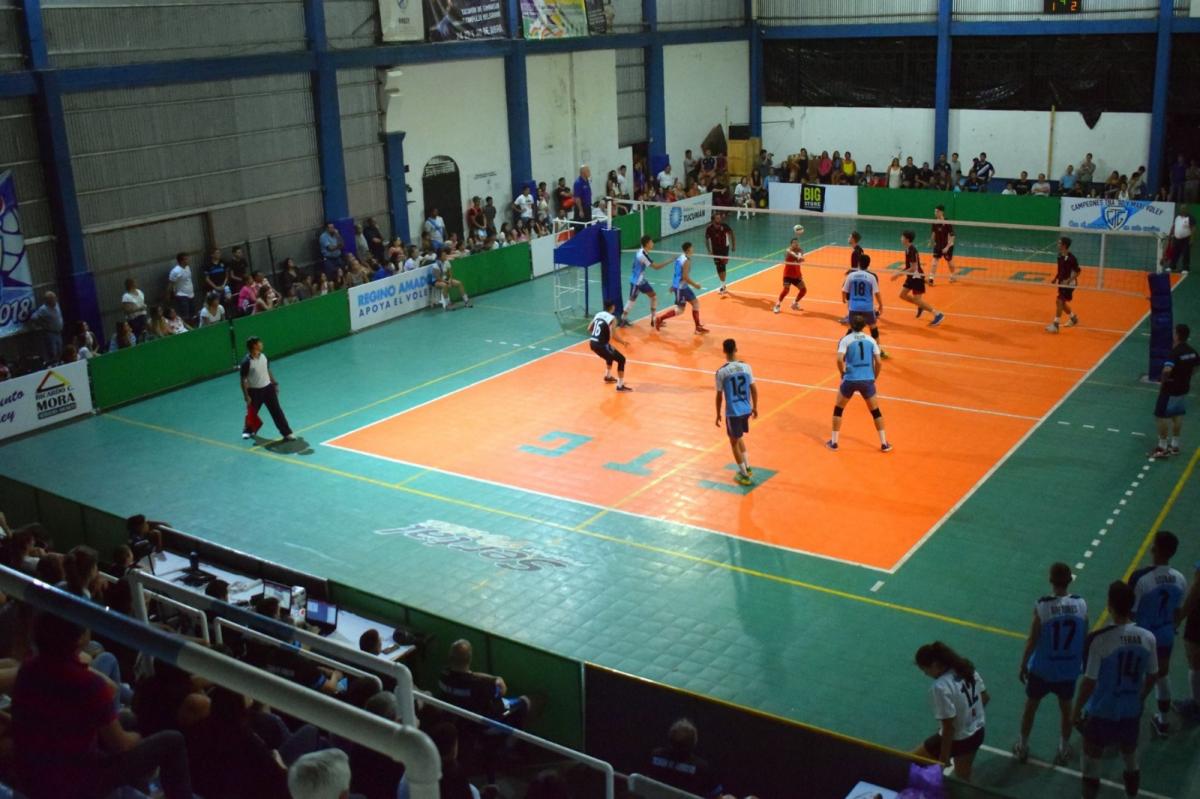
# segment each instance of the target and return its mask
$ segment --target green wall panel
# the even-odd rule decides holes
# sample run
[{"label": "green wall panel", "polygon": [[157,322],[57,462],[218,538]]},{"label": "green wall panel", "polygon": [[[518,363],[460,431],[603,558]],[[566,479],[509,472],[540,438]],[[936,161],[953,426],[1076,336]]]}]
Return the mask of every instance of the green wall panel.
[{"label": "green wall panel", "polygon": [[452,265],[452,276],[463,283],[464,288],[469,295],[476,296],[530,280],[532,276],[532,261],[530,247],[528,243],[520,243],[498,249],[479,253],[454,261]]},{"label": "green wall panel", "polygon": [[112,560],[113,552],[116,547],[129,541],[124,519],[83,505],[82,510],[85,528],[85,537],[87,544],[97,551],[101,564],[107,564]]},{"label": "green wall panel", "polygon": [[1060,198],[992,194],[960,193],[955,196],[952,219],[967,221],[995,222],[1058,227],[1060,222]]},{"label": "green wall panel", "polygon": [[4,513],[9,524],[13,528],[38,521],[37,493],[36,489],[14,480],[0,476],[0,510]]},{"label": "green wall panel", "polygon": [[64,551],[79,544],[87,543],[82,509],[80,505],[73,501],[45,491],[37,490],[38,518],[48,531],[56,550]]},{"label": "green wall panel", "polygon": [[528,726],[529,732],[579,750],[583,744],[582,731],[583,721],[582,670],[578,662],[503,638],[492,637],[490,641],[492,672],[505,678],[511,696],[525,695],[533,697],[539,710]]},{"label": "green wall panel", "polygon": [[233,321],[234,346],[239,360],[245,350],[245,340],[252,336],[258,336],[263,340],[265,353],[270,357],[277,357],[345,336],[350,333],[349,305],[345,289],[322,296],[278,308],[268,312],[239,318]]},{"label": "green wall panel", "polygon": [[228,324],[218,324],[106,354],[89,360],[88,367],[91,378],[94,404],[98,409],[105,409],[230,371],[235,363],[230,341],[230,330]]},{"label": "green wall panel", "polygon": [[924,219],[933,217],[933,209],[940,204],[946,207],[947,215],[953,217],[952,211],[955,193],[939,191],[871,188],[860,188],[858,192],[858,211],[860,215],[916,218]]},{"label": "green wall panel", "polygon": [[411,665],[417,684],[429,690],[435,690],[438,676],[447,663],[450,646],[456,639],[463,638],[471,642],[474,654],[473,667],[477,670],[487,672],[491,670],[487,637],[483,632],[447,619],[415,609],[410,608],[408,612],[409,624],[414,631],[433,636],[426,650]]}]

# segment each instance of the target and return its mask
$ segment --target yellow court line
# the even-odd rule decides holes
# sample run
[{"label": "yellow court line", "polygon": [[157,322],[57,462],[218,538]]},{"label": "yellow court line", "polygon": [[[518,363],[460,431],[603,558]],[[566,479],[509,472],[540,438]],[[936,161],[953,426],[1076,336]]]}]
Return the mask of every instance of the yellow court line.
[{"label": "yellow court line", "polygon": [[419,384],[317,422],[295,431],[299,435],[355,414],[407,395],[411,393],[465,373],[494,362],[511,356],[531,347],[537,346],[564,335],[561,331],[519,348],[515,348],[428,380]]},{"label": "yellow court line", "polygon": [[[1187,466],[1175,485],[1165,504],[1162,508],[1123,575],[1121,579],[1126,583],[1151,546],[1156,535],[1173,507],[1200,459],[1200,447],[1197,447],[1190,459]],[[1106,608],[1093,626],[1093,630],[1099,629],[1105,622],[1108,616],[1108,612]]]},{"label": "yellow court line", "polygon": [[549,527],[632,548],[768,581],[863,604],[1006,637],[1023,640],[1026,634],[856,594],[666,548],[588,530],[414,488],[403,483],[394,483],[275,453],[260,447],[249,448],[154,424],[132,419],[107,412],[99,417],[208,445],[249,455],[261,457],[448,504]]}]

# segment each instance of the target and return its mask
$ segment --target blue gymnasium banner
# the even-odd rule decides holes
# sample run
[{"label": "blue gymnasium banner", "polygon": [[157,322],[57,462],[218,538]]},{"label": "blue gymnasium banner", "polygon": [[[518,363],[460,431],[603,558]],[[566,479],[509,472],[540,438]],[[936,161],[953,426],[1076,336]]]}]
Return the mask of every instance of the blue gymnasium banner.
[{"label": "blue gymnasium banner", "polygon": [[4,172],[0,177],[0,248],[2,252],[0,259],[0,337],[12,335],[22,331],[25,322],[35,307],[30,267],[25,248],[12,172]]}]

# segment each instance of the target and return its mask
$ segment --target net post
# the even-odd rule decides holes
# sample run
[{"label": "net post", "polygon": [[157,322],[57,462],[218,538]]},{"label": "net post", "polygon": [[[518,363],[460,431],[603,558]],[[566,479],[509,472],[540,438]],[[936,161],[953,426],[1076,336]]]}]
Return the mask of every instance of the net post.
[{"label": "net post", "polygon": [[1098,273],[1097,278],[1097,288],[1103,289],[1104,285],[1104,272],[1106,257],[1106,248],[1108,235],[1105,231],[1101,233]]},{"label": "net post", "polygon": [[645,202],[639,201],[639,240],[645,236],[645,220],[644,216],[646,208]]}]

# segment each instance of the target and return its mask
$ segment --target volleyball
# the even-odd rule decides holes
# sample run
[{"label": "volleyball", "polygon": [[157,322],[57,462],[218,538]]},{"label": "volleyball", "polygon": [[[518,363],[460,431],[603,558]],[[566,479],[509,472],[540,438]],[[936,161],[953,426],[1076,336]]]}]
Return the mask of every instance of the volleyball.
[{"label": "volleyball", "polygon": [[804,234],[804,227],[800,224],[796,224],[793,228],[794,233],[798,236]]}]

